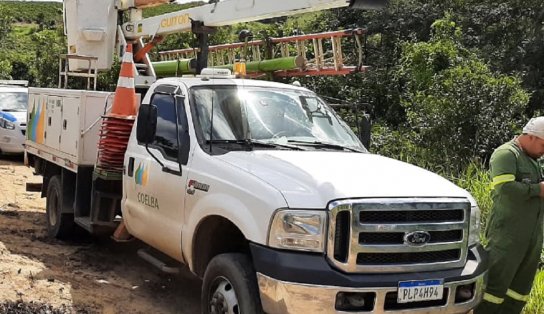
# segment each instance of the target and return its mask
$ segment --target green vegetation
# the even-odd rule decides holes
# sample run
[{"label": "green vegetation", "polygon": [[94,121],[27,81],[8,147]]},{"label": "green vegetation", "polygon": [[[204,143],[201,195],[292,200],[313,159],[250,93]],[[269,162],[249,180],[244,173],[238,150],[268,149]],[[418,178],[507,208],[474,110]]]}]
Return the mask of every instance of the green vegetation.
[{"label": "green vegetation", "polygon": [[531,292],[530,299],[524,309],[524,313],[528,314],[539,313],[544,313],[544,270],[538,273],[536,277],[534,282],[533,289]]},{"label": "green vegetation", "polygon": [[[516,134],[528,118],[544,113],[544,34],[542,27],[544,4],[541,0],[454,0],[438,1],[416,0],[392,0],[387,10],[355,12],[348,9],[332,10],[285,18],[276,18],[261,22],[245,23],[222,28],[209,39],[212,44],[235,42],[241,29],[251,29],[256,39],[291,35],[294,30],[310,33],[360,27],[368,28],[366,63],[372,67],[369,72],[340,77],[315,77],[298,79],[306,86],[325,96],[333,97],[340,102],[351,103],[369,114],[373,120],[371,151],[415,164],[440,174],[471,192],[482,210],[482,224],[486,223],[491,206],[487,161],[494,148]],[[67,51],[62,26],[62,3],[37,3],[0,1],[0,79],[27,79],[32,86],[55,87],[58,81],[58,55]],[[526,308],[526,313],[544,313],[544,271],[537,276],[531,299]],[[191,33],[170,35],[158,48],[164,50],[194,47],[195,41]],[[145,17],[166,13],[203,3],[199,2],[186,5],[166,5],[144,10]],[[113,90],[117,79],[117,67],[99,77],[99,90]],[[341,112],[347,122],[354,124],[355,117],[347,112]],[[345,49],[347,60],[354,60],[355,55]],[[157,50],[153,50],[152,57],[157,58]]]},{"label": "green vegetation", "polygon": [[62,3],[56,2],[30,2],[8,1],[2,1],[0,4],[0,11],[8,12],[14,23],[46,25],[52,27],[59,24],[62,19],[59,20],[59,16],[62,16]]}]

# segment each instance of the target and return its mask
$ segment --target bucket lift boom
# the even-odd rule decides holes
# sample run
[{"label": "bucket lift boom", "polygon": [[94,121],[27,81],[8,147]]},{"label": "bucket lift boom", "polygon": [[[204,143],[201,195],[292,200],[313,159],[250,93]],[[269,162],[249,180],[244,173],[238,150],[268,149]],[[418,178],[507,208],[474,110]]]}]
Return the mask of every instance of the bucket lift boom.
[{"label": "bucket lift boom", "polygon": [[[147,18],[142,17],[142,7],[169,2],[169,0],[95,0],[91,1],[71,0],[64,0],[64,10],[65,28],[68,39],[68,52],[67,56],[69,73],[88,72],[91,66],[96,70],[109,70],[113,63],[113,54],[123,55],[123,48],[127,42],[135,43],[135,56],[139,57],[136,65],[139,74],[136,78],[136,85],[143,87],[152,84],[157,78],[147,52],[152,46],[145,47],[143,39],[151,39],[148,44],[155,44],[163,37],[169,34],[184,32],[195,32],[199,40],[199,52],[197,58],[197,73],[208,64],[207,37],[214,28],[239,23],[335,8],[348,7],[359,9],[375,9],[384,7],[389,0],[283,0],[279,1],[263,0],[226,0]],[[119,18],[127,11],[128,21],[119,25]],[[88,60],[94,60],[94,64],[90,65]],[[82,56],[90,59],[81,60]],[[144,49],[141,54],[137,52]]]}]

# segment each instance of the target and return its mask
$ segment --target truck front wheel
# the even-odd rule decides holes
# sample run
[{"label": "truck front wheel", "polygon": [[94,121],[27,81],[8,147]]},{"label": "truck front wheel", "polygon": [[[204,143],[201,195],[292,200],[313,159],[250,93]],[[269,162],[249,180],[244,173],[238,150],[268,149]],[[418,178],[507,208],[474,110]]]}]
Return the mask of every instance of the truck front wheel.
[{"label": "truck front wheel", "polygon": [[62,213],[63,199],[60,175],[54,175],[49,181],[46,196],[46,215],[48,232],[49,236],[61,239],[65,239],[73,233],[74,227],[74,221],[73,214]]},{"label": "truck front wheel", "polygon": [[257,284],[256,276],[251,262],[247,255],[234,253],[216,255],[210,262],[206,270],[203,281],[202,294],[202,313],[207,314],[228,314],[244,314],[263,313],[259,295],[259,290]]}]

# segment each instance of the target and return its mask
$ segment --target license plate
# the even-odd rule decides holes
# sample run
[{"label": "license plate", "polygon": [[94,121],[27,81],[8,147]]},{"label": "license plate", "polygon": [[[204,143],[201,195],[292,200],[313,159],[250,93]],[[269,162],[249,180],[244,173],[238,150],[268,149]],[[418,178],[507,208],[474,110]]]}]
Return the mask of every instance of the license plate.
[{"label": "license plate", "polygon": [[439,300],[443,298],[443,280],[425,280],[421,281],[411,281],[399,282],[398,289],[398,294],[397,303],[405,303],[422,301]]}]

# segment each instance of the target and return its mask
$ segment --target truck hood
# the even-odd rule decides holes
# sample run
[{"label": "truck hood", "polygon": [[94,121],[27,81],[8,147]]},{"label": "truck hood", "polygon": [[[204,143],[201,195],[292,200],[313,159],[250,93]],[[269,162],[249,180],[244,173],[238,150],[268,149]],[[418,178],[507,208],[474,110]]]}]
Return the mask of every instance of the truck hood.
[{"label": "truck hood", "polygon": [[251,152],[232,152],[218,157],[226,162],[248,173],[258,177],[280,191],[283,195],[290,208],[325,208],[331,200],[350,198],[424,197],[464,197],[472,199],[469,193],[440,176],[418,167],[392,159],[372,154],[340,152],[306,151],[255,151]]}]

